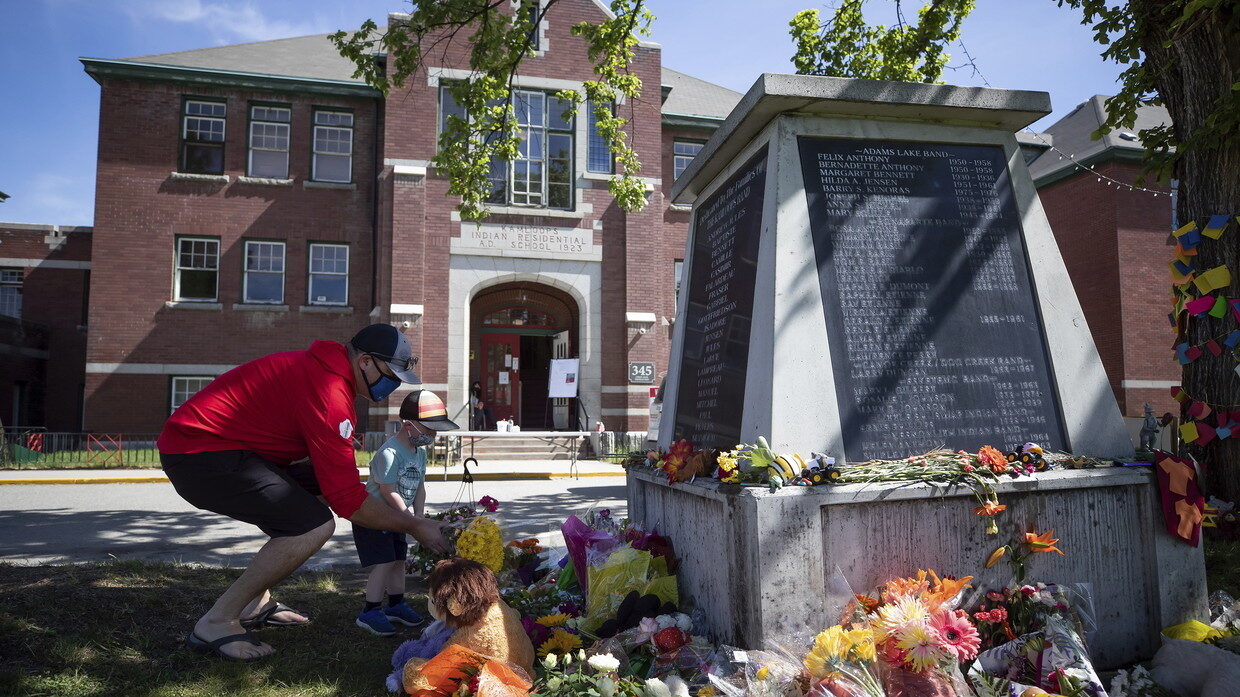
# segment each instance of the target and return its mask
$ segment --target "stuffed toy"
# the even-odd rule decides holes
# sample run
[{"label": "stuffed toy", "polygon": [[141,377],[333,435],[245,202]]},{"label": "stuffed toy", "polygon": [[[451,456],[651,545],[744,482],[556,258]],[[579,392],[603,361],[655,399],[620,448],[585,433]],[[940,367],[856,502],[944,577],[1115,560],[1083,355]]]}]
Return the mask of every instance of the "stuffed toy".
[{"label": "stuffed toy", "polygon": [[[433,664],[425,654],[435,651],[433,657],[453,647],[462,647],[487,659],[507,666],[527,681],[534,673],[535,650],[521,623],[519,613],[502,601],[494,573],[481,563],[457,557],[440,561],[428,578],[429,591],[428,608],[436,622],[425,630],[421,639],[408,642],[397,650],[395,658],[402,659],[400,686],[410,695],[424,694],[434,688],[433,681],[424,672],[425,666]],[[409,644],[415,644],[415,649],[410,651]],[[435,645],[441,636],[443,644]]]}]

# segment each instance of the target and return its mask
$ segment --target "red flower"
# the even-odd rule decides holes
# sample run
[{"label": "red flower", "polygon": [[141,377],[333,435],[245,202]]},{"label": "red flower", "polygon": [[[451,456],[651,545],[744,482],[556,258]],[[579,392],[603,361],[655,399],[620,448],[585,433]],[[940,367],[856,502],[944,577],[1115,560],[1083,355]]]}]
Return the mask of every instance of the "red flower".
[{"label": "red flower", "polygon": [[683,630],[677,627],[671,627],[658,631],[653,637],[653,642],[658,653],[667,653],[676,650],[689,643],[691,638],[689,634]]},{"label": "red flower", "polygon": [[499,501],[488,495],[483,497],[478,501],[478,505],[482,507],[487,513],[493,513],[497,511],[499,507]]}]

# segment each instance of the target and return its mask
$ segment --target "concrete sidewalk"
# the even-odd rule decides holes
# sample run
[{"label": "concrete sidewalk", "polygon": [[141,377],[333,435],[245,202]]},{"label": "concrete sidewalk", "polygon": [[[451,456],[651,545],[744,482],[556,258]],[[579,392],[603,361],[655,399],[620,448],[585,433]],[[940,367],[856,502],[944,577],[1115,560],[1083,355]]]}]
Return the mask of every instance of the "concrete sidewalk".
[{"label": "concrete sidewalk", "polygon": [[[619,465],[597,460],[578,460],[575,474],[567,460],[484,461],[469,467],[476,481],[513,480],[545,480],[580,477],[615,477],[624,475],[624,469]],[[0,470],[0,485],[159,483],[168,482],[161,469],[72,469],[50,470]],[[427,481],[458,481],[465,470],[459,465],[451,468],[433,465],[427,468]],[[368,467],[358,469],[362,477],[368,476]]]}]

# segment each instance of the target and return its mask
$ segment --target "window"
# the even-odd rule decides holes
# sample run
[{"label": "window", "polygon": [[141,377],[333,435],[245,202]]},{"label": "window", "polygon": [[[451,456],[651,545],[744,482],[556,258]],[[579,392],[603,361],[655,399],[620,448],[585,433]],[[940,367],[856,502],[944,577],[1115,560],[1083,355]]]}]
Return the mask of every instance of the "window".
[{"label": "window", "polygon": [[246,241],[245,246],[246,253],[243,286],[243,303],[260,303],[279,304],[283,302],[285,247],[284,242]]},{"label": "window", "polygon": [[485,326],[506,326],[548,328],[557,328],[557,321],[551,314],[537,309],[520,306],[514,306],[497,309],[486,314],[481,322]]},{"label": "window", "polygon": [[22,297],[23,274],[22,269],[0,269],[0,315],[21,319]]},{"label": "window", "polygon": [[539,25],[542,17],[539,0],[531,0],[530,4],[525,7],[522,11],[524,19],[532,26],[528,34],[529,46],[529,51],[534,52],[541,50],[540,41],[540,29]]},{"label": "window", "polygon": [[217,298],[218,265],[219,257],[219,241],[215,239],[185,237],[177,239],[177,254],[174,287],[174,299],[178,301],[205,302],[214,302]]},{"label": "window", "polygon": [[313,156],[311,178],[317,181],[347,183],[352,181],[353,119],[353,113],[334,111],[314,111]]},{"label": "window", "polygon": [[210,376],[173,376],[171,387],[170,412],[174,411],[197,392],[205,387],[214,379]]},{"label": "window", "polygon": [[703,146],[702,142],[674,140],[674,179],[678,179],[691,163],[696,155],[699,153]]},{"label": "window", "polygon": [[224,174],[224,150],[226,115],[226,103],[220,102],[185,100],[183,108],[182,148],[180,171],[188,173],[213,174]]},{"label": "window", "polygon": [[680,289],[682,284],[683,268],[683,260],[678,259],[674,261],[674,280],[675,296],[678,300]]},{"label": "window", "polygon": [[[594,104],[588,104],[588,144],[587,171],[593,173],[613,174],[614,170],[614,160],[609,144],[599,133],[597,129],[597,120]],[[614,105],[609,104],[601,106],[608,114],[614,114]]]},{"label": "window", "polygon": [[248,176],[281,179],[289,178],[289,145],[291,110],[286,107],[260,106],[251,106],[250,116]]},{"label": "window", "polygon": [[348,275],[349,249],[347,245],[311,243],[310,248],[308,297],[310,305],[346,305],[348,301]]}]

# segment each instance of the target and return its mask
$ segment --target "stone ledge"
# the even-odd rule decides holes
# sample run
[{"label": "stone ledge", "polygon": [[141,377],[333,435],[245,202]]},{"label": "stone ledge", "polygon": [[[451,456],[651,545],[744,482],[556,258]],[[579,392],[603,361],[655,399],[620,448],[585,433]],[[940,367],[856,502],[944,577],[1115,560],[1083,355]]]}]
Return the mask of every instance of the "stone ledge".
[{"label": "stone ledge", "polygon": [[290,178],[266,178],[260,177],[238,176],[237,183],[241,184],[265,186],[276,186],[291,187],[295,181]]},{"label": "stone ledge", "polygon": [[302,305],[297,310],[301,312],[331,314],[350,314],[354,312],[354,308],[350,306],[328,305]]},{"label": "stone ledge", "polygon": [[289,309],[288,305],[278,304],[248,303],[235,303],[231,305],[231,310],[247,311],[270,312],[287,312]]},{"label": "stone ledge", "polygon": [[322,182],[318,181],[306,180],[302,182],[303,189],[326,189],[349,190],[356,190],[357,186],[356,183]]},{"label": "stone ledge", "polygon": [[174,171],[170,173],[170,179],[177,181],[191,181],[209,183],[227,184],[231,179],[229,175],[219,175],[188,173]]},{"label": "stone ledge", "polygon": [[166,308],[171,309],[194,310],[223,310],[222,304],[218,302],[179,301],[166,301],[164,304]]}]

